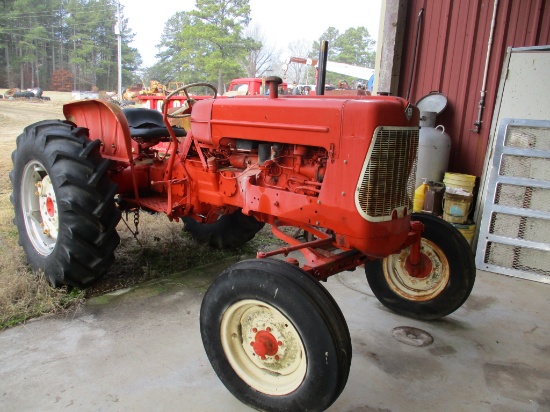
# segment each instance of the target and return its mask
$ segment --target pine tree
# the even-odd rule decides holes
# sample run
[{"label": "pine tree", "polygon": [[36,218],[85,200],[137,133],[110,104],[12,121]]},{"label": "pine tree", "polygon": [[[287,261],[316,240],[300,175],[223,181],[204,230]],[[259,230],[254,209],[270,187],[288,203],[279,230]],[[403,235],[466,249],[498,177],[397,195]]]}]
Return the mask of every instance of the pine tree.
[{"label": "pine tree", "polygon": [[[18,86],[23,89],[38,86],[43,87],[58,82],[50,80],[53,73],[60,70],[70,70],[73,80],[72,88],[90,89],[95,86],[104,90],[115,90],[117,83],[117,42],[114,30],[116,15],[116,0],[0,0],[0,86]],[[128,46],[134,37],[129,28],[127,20],[122,19],[123,35],[122,33],[123,83],[132,83],[135,77],[135,72],[141,63],[141,59],[137,50]]]},{"label": "pine tree", "polygon": [[248,0],[196,0],[196,10],[186,13],[178,13],[167,22],[159,46],[161,50],[158,56],[162,61],[152,69],[153,73],[162,74],[167,81],[166,76],[173,76],[168,80],[175,80],[188,82],[199,81],[206,81],[217,85],[219,91],[223,90],[223,84],[236,77],[241,77],[246,73],[240,63],[255,42],[243,35],[243,29],[250,21],[250,8]]}]

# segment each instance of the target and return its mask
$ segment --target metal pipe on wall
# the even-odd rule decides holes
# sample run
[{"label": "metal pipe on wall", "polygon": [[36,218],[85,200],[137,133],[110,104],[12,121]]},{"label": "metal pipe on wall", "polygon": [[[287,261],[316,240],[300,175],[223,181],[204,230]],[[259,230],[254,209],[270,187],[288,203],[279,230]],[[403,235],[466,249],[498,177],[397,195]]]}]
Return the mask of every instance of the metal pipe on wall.
[{"label": "metal pipe on wall", "polygon": [[418,15],[414,47],[413,54],[413,60],[412,62],[410,74],[408,87],[406,96],[406,100],[409,100],[410,94],[416,62],[416,57],[419,40],[419,34],[421,26],[422,16],[425,8],[421,8]]},{"label": "metal pipe on wall", "polygon": [[482,116],[485,102],[486,90],[486,85],[488,73],[489,63],[491,51],[492,49],[493,37],[499,0],[494,1],[493,13],[491,22],[490,33],[487,52],[484,72],[482,86],[480,93],[480,98],[478,114],[478,119],[474,123],[475,129],[471,129],[476,133],[479,133],[481,128],[482,122]]},{"label": "metal pipe on wall", "polygon": [[117,37],[117,80],[118,78],[117,90],[118,102],[121,103],[123,99],[122,98],[122,47],[121,39],[122,35],[122,24],[121,17],[120,0],[117,4],[117,18],[115,26],[115,33]]}]

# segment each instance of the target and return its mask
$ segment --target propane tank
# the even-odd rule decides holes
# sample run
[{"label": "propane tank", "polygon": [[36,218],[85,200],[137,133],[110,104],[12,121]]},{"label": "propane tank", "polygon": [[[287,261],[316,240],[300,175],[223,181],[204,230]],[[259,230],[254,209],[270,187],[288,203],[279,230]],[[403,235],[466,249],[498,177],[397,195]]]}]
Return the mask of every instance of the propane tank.
[{"label": "propane tank", "polygon": [[418,155],[415,187],[418,187],[422,182],[423,177],[430,181],[441,182],[448,167],[451,144],[451,140],[449,135],[445,133],[445,128],[441,125],[434,127],[437,114],[436,112],[420,111],[420,126]]}]

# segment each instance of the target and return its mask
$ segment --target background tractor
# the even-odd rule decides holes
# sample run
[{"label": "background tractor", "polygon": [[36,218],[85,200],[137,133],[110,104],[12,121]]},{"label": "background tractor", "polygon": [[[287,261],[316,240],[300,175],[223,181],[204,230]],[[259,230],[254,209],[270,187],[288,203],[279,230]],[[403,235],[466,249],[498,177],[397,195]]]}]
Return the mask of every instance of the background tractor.
[{"label": "background tractor", "polygon": [[[164,213],[171,220],[184,220],[184,228],[198,241],[221,247],[240,245],[252,239],[266,223],[287,246],[238,263],[224,271],[205,293],[200,316],[200,328],[206,353],[216,373],[231,392],[244,403],[261,410],[324,410],[342,393],[349,374],[352,352],[348,326],[337,304],[320,282],[339,272],[365,265],[367,280],[377,298],[392,311],[418,319],[436,319],[454,312],[468,297],[474,284],[475,268],[469,244],[451,225],[431,215],[411,213],[419,132],[419,111],[402,98],[387,96],[278,96],[279,78],[268,78],[269,95],[218,97],[215,87],[202,83],[177,88],[167,98],[182,91],[186,96],[185,104],[168,114],[167,103],[163,112],[140,108],[122,109],[110,103],[93,99],[64,105],[65,120],[45,121],[28,126],[17,140],[10,177],[13,185],[12,201],[21,244],[33,269],[42,270],[54,285],[88,285],[110,268],[119,239],[116,228],[122,212]],[[194,101],[188,90],[207,87],[213,97]],[[297,228],[306,233],[305,240],[288,235]],[[301,252],[301,258],[276,259],[295,251]],[[169,119],[184,120],[185,128],[174,127]]]}]

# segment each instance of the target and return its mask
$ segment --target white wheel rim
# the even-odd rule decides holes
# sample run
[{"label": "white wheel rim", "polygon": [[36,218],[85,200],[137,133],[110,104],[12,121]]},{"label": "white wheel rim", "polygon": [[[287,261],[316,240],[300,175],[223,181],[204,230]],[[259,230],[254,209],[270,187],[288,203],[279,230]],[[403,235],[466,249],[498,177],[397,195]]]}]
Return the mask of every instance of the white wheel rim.
[{"label": "white wheel rim", "polygon": [[408,300],[419,301],[427,301],[433,299],[443,291],[449,281],[450,271],[448,262],[446,256],[439,247],[429,240],[422,238],[421,243],[421,254],[428,258],[432,266],[430,273],[424,277],[413,277],[405,267],[406,261],[410,253],[410,248],[403,249],[400,253],[391,255],[387,257],[383,260],[383,267],[384,275],[389,286],[395,293]]},{"label": "white wheel rim", "polygon": [[57,202],[55,192],[51,180],[44,167],[39,161],[31,161],[24,167],[20,188],[21,206],[27,234],[36,251],[45,256],[51,254],[55,246],[57,240],[59,227],[59,218]]},{"label": "white wheel rim", "polygon": [[222,346],[227,359],[234,370],[240,378],[252,388],[267,395],[286,395],[297,389],[304,380],[307,368],[307,359],[301,337],[290,321],[278,309],[264,302],[250,299],[237,302],[230,306],[223,315],[220,329]]}]

